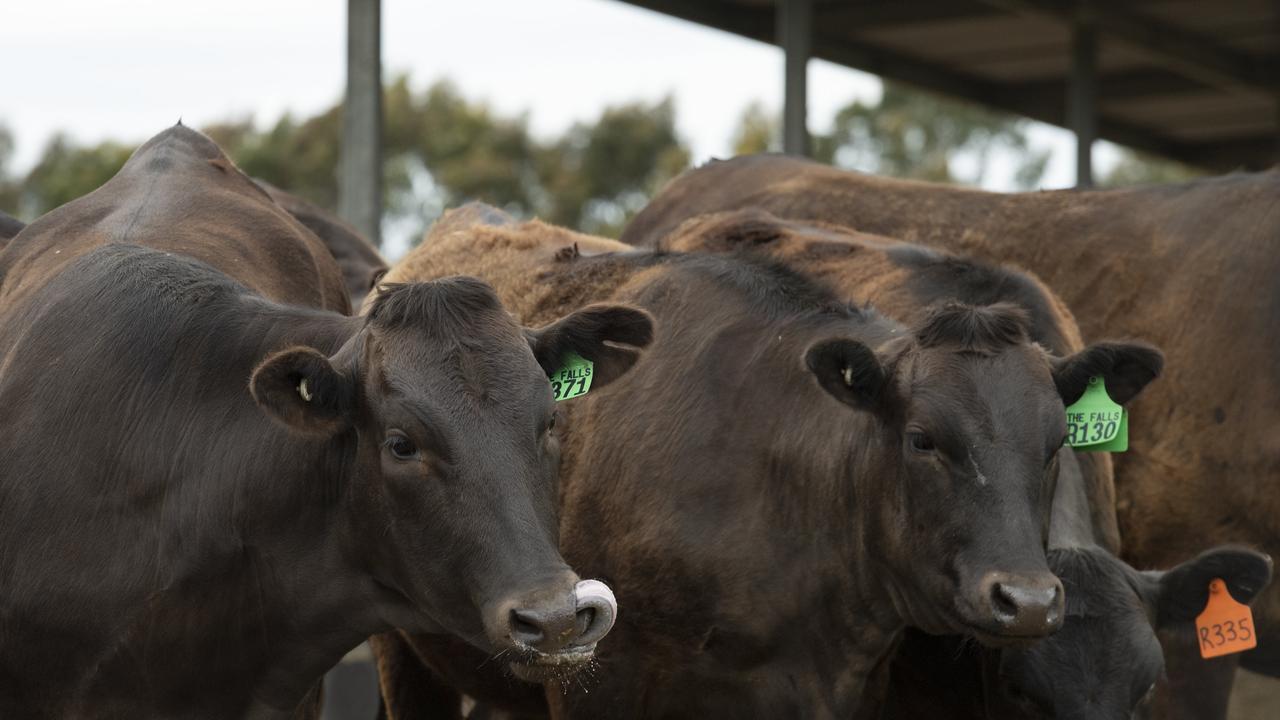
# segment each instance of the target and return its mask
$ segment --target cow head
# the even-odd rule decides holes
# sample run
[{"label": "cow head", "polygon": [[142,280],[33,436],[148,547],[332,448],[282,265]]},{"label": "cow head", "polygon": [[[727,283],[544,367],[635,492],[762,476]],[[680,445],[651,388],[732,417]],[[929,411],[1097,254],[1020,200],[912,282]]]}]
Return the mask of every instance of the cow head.
[{"label": "cow head", "polygon": [[[1166,572],[1138,572],[1105,550],[1093,547],[1050,550],[1049,564],[1066,588],[1066,623],[1056,635],[1024,648],[1009,648],[990,656],[984,666],[988,717],[1070,720],[1128,720],[1150,695],[1163,666],[1163,654],[1155,631],[1176,626],[1192,630],[1196,616],[1205,608],[1210,580],[1222,578],[1234,599],[1246,604],[1270,582],[1271,562],[1266,556],[1247,549],[1228,547],[1215,548]],[[1237,634],[1252,632],[1251,628],[1238,628]]]},{"label": "cow head", "polygon": [[651,318],[643,311],[620,305],[589,306],[536,331],[520,327],[504,309],[490,287],[477,279],[458,277],[423,283],[387,286],[372,300],[362,330],[330,358],[312,348],[294,347],[268,356],[254,371],[250,389],[262,410],[294,431],[342,448],[349,468],[342,491],[349,508],[352,562],[371,574],[391,625],[412,631],[453,633],[488,651],[508,651],[512,660],[563,668],[590,657],[594,644],[609,629],[616,607],[607,588],[593,581],[580,582],[557,552],[557,476],[560,452],[555,426],[556,410],[548,378],[571,352],[594,362],[591,390],[605,386],[630,368],[652,336]]},{"label": "cow head", "polygon": [[1064,444],[1066,400],[1080,396],[1091,374],[1104,375],[1117,401],[1125,402],[1156,375],[1162,363],[1159,352],[1147,346],[1115,343],[1092,347],[1059,361],[1028,340],[1026,313],[1010,305],[975,307],[950,303],[934,309],[916,329],[873,347],[851,338],[822,339],[808,349],[805,360],[821,386],[846,405],[873,414],[879,438],[868,443],[872,471],[860,479],[862,524],[884,567],[883,581],[901,618],[926,632],[964,634],[992,644],[1011,638],[1037,638],[1054,632],[1062,623],[1063,588],[1047,566],[1044,553],[1057,452]]}]

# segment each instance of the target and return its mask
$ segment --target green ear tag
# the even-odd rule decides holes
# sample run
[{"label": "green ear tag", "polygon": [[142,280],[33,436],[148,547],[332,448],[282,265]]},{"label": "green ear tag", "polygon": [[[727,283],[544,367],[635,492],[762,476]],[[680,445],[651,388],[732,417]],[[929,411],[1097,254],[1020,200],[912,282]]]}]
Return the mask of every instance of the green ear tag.
[{"label": "green ear tag", "polygon": [[1091,452],[1121,452],[1127,450],[1127,411],[1106,394],[1104,378],[1096,376],[1090,378],[1088,387],[1077,402],[1066,408],[1068,436],[1066,445]]},{"label": "green ear tag", "polygon": [[552,374],[550,378],[556,402],[578,397],[587,393],[591,386],[593,371],[593,363],[577,354],[570,353],[564,357],[564,363],[561,368]]},{"label": "green ear tag", "polygon": [[1084,448],[1085,451],[1096,452],[1125,452],[1128,448],[1128,413],[1127,409],[1123,409],[1118,433],[1113,440]]}]

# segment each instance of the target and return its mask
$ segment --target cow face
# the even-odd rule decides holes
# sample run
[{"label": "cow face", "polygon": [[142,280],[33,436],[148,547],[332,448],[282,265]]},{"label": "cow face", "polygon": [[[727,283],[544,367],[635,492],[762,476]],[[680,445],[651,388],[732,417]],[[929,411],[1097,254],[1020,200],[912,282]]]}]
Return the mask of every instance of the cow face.
[{"label": "cow face", "polygon": [[644,312],[624,306],[590,306],[537,331],[518,327],[487,285],[472,278],[451,278],[433,282],[385,287],[370,306],[363,331],[331,358],[308,348],[291,348],[267,358],[253,374],[252,391],[262,409],[294,430],[337,444],[354,437],[346,498],[350,501],[353,561],[370,572],[379,589],[393,598],[390,624],[412,631],[453,633],[488,651],[511,650],[509,657],[563,667],[584,658],[613,621],[612,595],[600,583],[580,582],[557,552],[557,475],[559,459],[555,405],[548,379],[569,352],[594,361],[593,391],[627,371],[652,336],[651,318]]},{"label": "cow face", "polygon": [[1270,582],[1271,564],[1267,557],[1249,550],[1222,546],[1165,572],[1138,572],[1104,550],[1093,548],[1056,549],[1049,552],[1049,565],[1062,580],[1067,593],[1066,622],[1058,634],[1025,648],[1008,648],[989,658],[984,668],[988,716],[992,718],[1020,717],[1065,720],[1129,720],[1150,696],[1163,667],[1163,655],[1156,633],[1158,629],[1182,627],[1189,630],[1206,604],[1210,580],[1222,578],[1235,600],[1247,603]]},{"label": "cow face", "polygon": [[1103,374],[1110,389],[1113,367],[1123,368],[1126,401],[1159,371],[1159,352],[1143,346],[1114,344],[1057,362],[1028,340],[1024,312],[1006,304],[978,308],[949,303],[932,311],[915,332],[887,342],[876,351],[850,338],[821,341],[809,349],[806,360],[822,386],[839,400],[874,414],[884,438],[873,445],[878,471],[858,480],[867,486],[862,505],[870,515],[865,521],[885,556],[888,591],[904,620],[928,632],[964,634],[992,644],[1011,638],[1037,638],[1054,632],[1062,623],[1062,586],[1046,565],[1044,553],[1057,452],[1064,442],[1065,410],[1060,385],[1075,391],[1079,375]]}]

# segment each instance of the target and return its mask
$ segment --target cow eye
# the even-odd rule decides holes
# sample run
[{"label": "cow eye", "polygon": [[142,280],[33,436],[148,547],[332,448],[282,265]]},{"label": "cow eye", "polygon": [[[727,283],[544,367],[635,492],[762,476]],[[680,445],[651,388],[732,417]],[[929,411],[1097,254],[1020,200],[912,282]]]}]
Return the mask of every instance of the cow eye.
[{"label": "cow eye", "polygon": [[909,431],[907,434],[908,445],[913,451],[923,453],[933,452],[936,448],[932,440],[926,433],[919,431]]},{"label": "cow eye", "polygon": [[418,450],[412,441],[402,434],[396,433],[390,435],[385,442],[386,447],[397,460],[408,461],[416,458]]}]

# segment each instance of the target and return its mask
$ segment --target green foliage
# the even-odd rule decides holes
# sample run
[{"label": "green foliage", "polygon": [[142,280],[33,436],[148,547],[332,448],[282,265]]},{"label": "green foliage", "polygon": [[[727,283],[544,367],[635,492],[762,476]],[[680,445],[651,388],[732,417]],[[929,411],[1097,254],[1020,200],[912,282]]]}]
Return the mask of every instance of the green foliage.
[{"label": "green foliage", "polygon": [[745,155],[779,151],[781,147],[781,123],[777,116],[768,112],[760,102],[753,102],[745,108],[739,120],[737,128],[732,138],[731,145],[734,155]]},{"label": "green foliage", "polygon": [[[520,216],[540,216],[550,221],[599,233],[616,234],[653,191],[689,165],[689,153],[675,132],[675,109],[669,99],[651,105],[635,103],[605,109],[595,122],[575,124],[560,137],[542,141],[531,134],[527,115],[503,116],[484,103],[466,99],[450,82],[439,82],[416,92],[405,75],[395,79],[384,91],[384,194],[388,219],[404,220],[423,228],[445,208],[471,200],[485,201]],[[339,103],[314,116],[300,119],[288,113],[262,130],[249,119],[231,120],[203,128],[244,171],[331,209],[336,207],[342,107]],[[13,145],[8,134],[0,131],[0,206],[16,214],[19,204],[32,217],[97,188],[119,169],[133,148],[116,142],[80,147],[60,135],[50,143],[36,168],[20,182],[9,178],[4,165]]]},{"label": "green foliage", "polygon": [[689,165],[689,153],[676,136],[674,106],[669,98],[652,106],[636,103],[606,109],[594,124],[576,124],[556,143],[543,149],[540,172],[547,194],[548,206],[539,213],[552,222],[599,234],[617,234],[628,219],[642,208],[651,194]]},{"label": "green foliage", "polygon": [[[383,117],[387,130],[385,154],[392,162],[402,164],[411,158],[420,161],[443,191],[445,204],[452,205],[472,199],[480,200],[521,213],[532,211],[530,176],[535,165],[536,146],[529,133],[526,116],[501,117],[484,103],[467,101],[450,82],[438,82],[416,97],[403,75],[387,91]],[[393,194],[406,190],[399,177],[393,177]]]},{"label": "green foliage", "polygon": [[[655,190],[689,166],[690,153],[676,133],[674,102],[632,103],[605,108],[595,120],[575,124],[558,137],[534,138],[526,114],[504,115],[483,102],[468,99],[447,80],[416,91],[407,76],[399,76],[384,91],[385,218],[403,228],[422,230],[445,208],[471,200],[485,201],[522,217],[539,216],[551,222],[598,234],[615,235]],[[830,134],[813,137],[815,158],[868,172],[945,182],[981,183],[995,157],[1002,153],[1016,163],[1015,184],[1034,188],[1043,175],[1049,152],[1030,147],[1026,121],[887,83],[878,103],[853,102],[838,112]],[[286,114],[264,128],[245,117],[203,128],[244,171],[331,209],[336,206],[342,107],[339,103],[309,118]],[[36,166],[23,178],[10,170],[14,140],[0,125],[0,209],[29,219],[101,186],[125,162],[133,147],[116,141],[82,146],[59,134],[50,141]],[[1197,173],[1184,166],[1127,152],[1100,184],[1110,186],[1183,180]],[[735,154],[775,151],[780,147],[780,119],[757,103],[745,108],[732,141]]]},{"label": "green foliage", "polygon": [[1201,177],[1206,173],[1177,162],[1158,158],[1131,150],[1124,149],[1118,162],[1097,183],[1099,187],[1119,187],[1183,182]]},{"label": "green foliage", "polygon": [[40,160],[22,182],[17,204],[24,214],[36,216],[96,189],[117,172],[133,151],[134,147],[115,141],[106,141],[90,146],[78,146],[64,134],[54,136],[47,144]]},{"label": "green foliage", "polygon": [[[1025,188],[1034,187],[1042,177],[1050,151],[1032,149],[1026,135],[1028,121],[988,110],[972,104],[951,100],[886,81],[880,101],[874,104],[855,101],[838,112],[831,135],[814,137],[815,158],[872,173],[940,182],[980,184],[987,176],[991,162],[997,152],[1006,152],[1016,159],[1015,182]],[[965,174],[957,168],[963,157],[973,169]]]},{"label": "green foliage", "polygon": [[20,187],[16,180],[11,177],[8,166],[12,158],[14,143],[12,135],[5,126],[0,125],[0,209],[14,216],[19,215]]},{"label": "green foliage", "polygon": [[333,107],[313,117],[299,121],[287,113],[268,129],[259,132],[248,118],[202,128],[243,171],[308,199],[324,207],[335,208],[337,201],[337,166],[340,143],[341,121],[341,107]]}]

